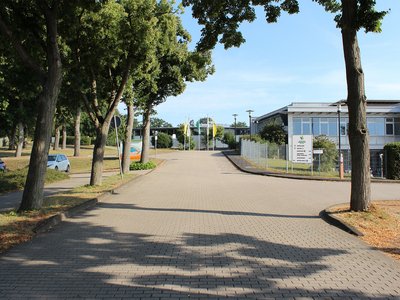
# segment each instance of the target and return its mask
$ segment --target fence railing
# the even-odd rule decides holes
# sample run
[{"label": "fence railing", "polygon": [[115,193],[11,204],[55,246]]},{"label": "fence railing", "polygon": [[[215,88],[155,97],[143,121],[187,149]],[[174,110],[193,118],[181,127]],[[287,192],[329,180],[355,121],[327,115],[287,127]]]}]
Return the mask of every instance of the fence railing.
[{"label": "fence railing", "polygon": [[269,171],[278,172],[307,175],[314,175],[318,176],[322,175],[332,177],[337,176],[337,172],[334,169],[330,171],[321,172],[320,163],[320,158],[318,155],[314,155],[314,163],[312,164],[293,163],[289,157],[289,150],[288,145],[279,145],[271,143],[260,143],[243,139],[241,141],[241,156],[257,167]]}]

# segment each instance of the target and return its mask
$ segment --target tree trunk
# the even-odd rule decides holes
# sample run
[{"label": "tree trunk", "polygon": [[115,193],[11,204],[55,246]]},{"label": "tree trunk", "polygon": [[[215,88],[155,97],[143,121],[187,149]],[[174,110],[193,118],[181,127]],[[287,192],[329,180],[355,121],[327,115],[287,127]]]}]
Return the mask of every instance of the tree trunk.
[{"label": "tree trunk", "polygon": [[74,143],[74,157],[76,157],[80,156],[80,152],[81,136],[80,130],[81,114],[81,109],[79,106],[77,109],[76,119],[75,117],[74,132],[75,136]]},{"label": "tree trunk", "polygon": [[62,65],[57,40],[57,20],[56,9],[45,11],[47,30],[47,67],[45,79],[42,92],[38,100],[38,105],[39,111],[36,122],[34,138],[28,172],[21,203],[19,211],[39,209],[42,207],[43,197],[44,182],[47,169],[47,157],[49,150],[56,105],[62,82]]},{"label": "tree trunk", "polygon": [[127,107],[127,113],[128,111],[127,120],[127,126],[125,135],[123,148],[122,165],[122,170],[125,175],[129,172],[130,160],[130,150],[131,146],[132,134],[134,118],[134,109],[133,104],[128,104]]},{"label": "tree trunk", "polygon": [[22,122],[19,122],[17,126],[17,143],[16,148],[15,157],[20,157],[22,156],[22,152],[24,140],[24,126]]},{"label": "tree trunk", "polygon": [[108,134],[110,123],[110,121],[104,121],[96,131],[96,140],[94,145],[92,165],[90,183],[90,185],[102,185],[102,180],[103,164],[105,148]]},{"label": "tree trunk", "polygon": [[361,58],[357,38],[357,31],[354,27],[354,22],[357,18],[357,0],[342,0],[342,7],[343,13],[342,22],[342,37],[346,69],[347,87],[348,93],[347,102],[349,114],[349,137],[351,152],[351,161],[352,165],[351,180],[351,192],[350,209],[354,211],[366,211],[369,207],[371,194],[370,189],[370,161],[369,140],[366,117],[366,99],[364,81],[364,76],[361,64]]},{"label": "tree trunk", "polygon": [[11,130],[10,136],[9,137],[9,141],[8,150],[15,150],[15,146],[16,142],[15,143],[16,137],[17,125],[13,122],[14,125],[13,126]]},{"label": "tree trunk", "polygon": [[66,149],[67,146],[66,145],[67,136],[66,125],[63,125],[62,128],[62,149]]},{"label": "tree trunk", "polygon": [[60,127],[58,127],[60,126],[56,127],[55,132],[55,139],[54,143],[53,150],[58,150],[59,148],[60,132]]},{"label": "tree trunk", "polygon": [[150,139],[150,120],[151,106],[148,106],[146,110],[144,111],[143,126],[142,147],[141,159],[140,163],[147,163],[149,160]]}]

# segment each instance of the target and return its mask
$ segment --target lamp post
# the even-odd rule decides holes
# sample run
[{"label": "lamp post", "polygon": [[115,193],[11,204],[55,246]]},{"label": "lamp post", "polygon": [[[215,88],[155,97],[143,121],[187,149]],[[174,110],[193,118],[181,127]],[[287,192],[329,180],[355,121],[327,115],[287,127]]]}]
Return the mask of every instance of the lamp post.
[{"label": "lamp post", "polygon": [[236,114],[233,114],[234,120],[234,130],[235,144],[237,140],[236,132],[237,128],[237,126],[236,119],[238,115],[239,114],[234,113]]},{"label": "lamp post", "polygon": [[342,179],[343,179],[344,168],[343,167],[343,158],[341,148],[341,105],[340,102],[337,106],[338,120],[338,150],[339,168],[339,178]]},{"label": "lamp post", "polygon": [[249,122],[250,136],[250,141],[252,139],[251,124],[251,112],[252,114],[253,110],[248,110],[245,112],[248,112],[249,116]]}]

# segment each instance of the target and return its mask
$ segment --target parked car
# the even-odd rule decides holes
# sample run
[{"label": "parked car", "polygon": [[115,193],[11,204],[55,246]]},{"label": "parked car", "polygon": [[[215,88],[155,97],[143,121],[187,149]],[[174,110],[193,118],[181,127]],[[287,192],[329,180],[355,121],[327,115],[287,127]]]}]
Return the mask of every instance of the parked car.
[{"label": "parked car", "polygon": [[4,161],[1,159],[0,160],[0,171],[4,172],[8,169],[6,169],[6,165]]},{"label": "parked car", "polygon": [[52,155],[48,155],[48,159],[47,166],[49,169],[56,169],[54,170],[69,172],[71,168],[69,159],[68,159],[66,155],[62,154],[50,154]]}]

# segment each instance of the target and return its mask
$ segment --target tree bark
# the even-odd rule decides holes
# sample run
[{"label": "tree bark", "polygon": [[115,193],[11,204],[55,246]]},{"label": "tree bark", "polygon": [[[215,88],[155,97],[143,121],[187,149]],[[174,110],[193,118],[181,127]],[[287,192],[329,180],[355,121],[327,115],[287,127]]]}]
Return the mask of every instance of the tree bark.
[{"label": "tree bark", "polygon": [[74,132],[75,136],[74,143],[74,157],[79,157],[80,155],[81,134],[80,132],[81,114],[81,108],[79,107],[78,106],[77,110],[74,127]]},{"label": "tree bark", "polygon": [[24,141],[24,126],[22,122],[19,122],[17,126],[17,141],[16,148],[15,157],[20,157],[22,156],[22,152]]},{"label": "tree bark", "polygon": [[150,139],[150,123],[151,105],[149,105],[144,112],[143,125],[142,147],[141,159],[140,163],[147,163],[149,160]]},{"label": "tree bark", "polygon": [[110,120],[108,120],[103,123],[96,131],[96,140],[94,145],[92,165],[91,172],[90,185],[101,185],[102,183],[103,162],[104,158],[104,154],[108,133],[110,124]]},{"label": "tree bark", "polygon": [[130,150],[131,146],[132,134],[134,119],[134,109],[133,104],[128,104],[127,107],[127,124],[123,147],[122,166],[122,170],[124,174],[125,174],[129,173],[130,161]]},{"label": "tree bark", "polygon": [[357,0],[342,0],[342,37],[346,69],[347,87],[348,93],[347,102],[349,114],[349,137],[351,152],[351,161],[352,165],[351,178],[351,190],[350,209],[354,211],[366,211],[369,207],[371,194],[370,189],[370,162],[369,139],[366,117],[366,99],[364,81],[364,76],[361,64],[361,57],[357,37],[357,30],[354,25],[357,15]]},{"label": "tree bark", "polygon": [[15,146],[16,142],[15,143],[16,137],[17,126],[13,121],[13,126],[11,130],[11,132],[9,136],[9,141],[8,150],[15,150]]},{"label": "tree bark", "polygon": [[60,132],[60,127],[58,127],[60,126],[56,127],[55,132],[55,139],[53,147],[53,150],[58,150],[59,148]]},{"label": "tree bark", "polygon": [[53,8],[46,8],[45,12],[47,35],[47,52],[47,69],[42,91],[39,97],[38,102],[39,113],[37,117],[34,138],[28,172],[27,178],[19,211],[39,209],[42,207],[45,175],[47,170],[47,156],[49,151],[52,128],[58,96],[60,91],[62,80],[62,66],[60,54],[57,42],[57,7]]},{"label": "tree bark", "polygon": [[63,125],[62,128],[62,149],[66,149],[67,146],[66,145],[67,136],[66,125]]}]

